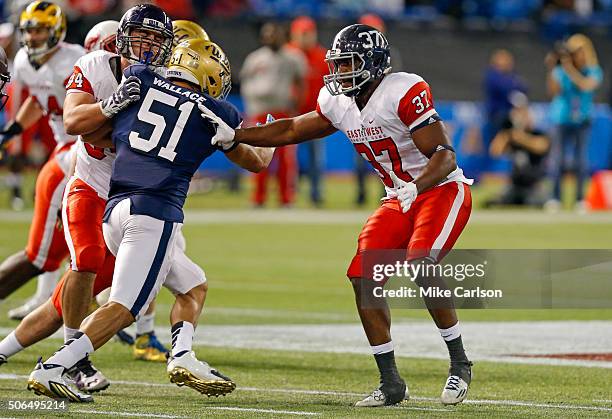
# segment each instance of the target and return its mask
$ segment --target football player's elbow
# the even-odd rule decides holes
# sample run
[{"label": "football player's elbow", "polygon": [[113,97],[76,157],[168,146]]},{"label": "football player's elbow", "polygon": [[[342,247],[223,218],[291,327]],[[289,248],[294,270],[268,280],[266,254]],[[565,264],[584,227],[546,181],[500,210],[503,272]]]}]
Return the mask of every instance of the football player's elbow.
[{"label": "football player's elbow", "polygon": [[64,129],[65,129],[67,135],[78,135],[82,133],[80,132],[79,131],[79,126],[78,121],[71,112],[68,112],[64,111],[63,118]]}]

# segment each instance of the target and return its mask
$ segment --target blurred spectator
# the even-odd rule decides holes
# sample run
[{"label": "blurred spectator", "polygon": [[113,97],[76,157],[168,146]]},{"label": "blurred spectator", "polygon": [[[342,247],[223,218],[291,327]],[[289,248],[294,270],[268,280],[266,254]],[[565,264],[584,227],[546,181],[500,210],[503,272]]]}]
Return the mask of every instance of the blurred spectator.
[{"label": "blurred spectator", "polygon": [[493,157],[499,157],[505,154],[509,156],[512,164],[510,184],[500,198],[487,202],[486,206],[501,205],[532,205],[541,206],[544,201],[542,197],[540,185],[545,173],[544,160],[550,148],[550,139],[541,131],[534,129],[533,120],[529,110],[527,96],[518,91],[511,95],[512,108],[501,129],[491,142],[490,153]]},{"label": "blurred spectator", "polygon": [[588,174],[587,148],[592,116],[594,93],[602,82],[603,74],[593,45],[589,38],[581,34],[575,34],[564,43],[557,45],[554,51],[548,54],[545,62],[548,68],[547,87],[552,98],[550,113],[553,124],[553,145],[551,159],[554,186],[552,199],[546,203],[546,209],[552,211],[560,209],[561,185],[564,172],[572,171],[576,176],[576,201],[579,212],[586,210],[584,200],[584,182]]},{"label": "blurred spectator", "polygon": [[[485,124],[483,128],[483,139],[484,145],[483,150],[487,150],[491,142],[508,118],[509,112],[512,107],[510,100],[511,95],[515,92],[526,92],[526,87],[523,81],[516,73],[514,69],[515,64],[513,55],[508,50],[502,49],[497,49],[491,54],[489,65],[485,73],[483,85],[485,96]],[[480,171],[486,171],[491,169],[491,159],[485,154],[480,165]],[[473,175],[478,177],[478,173]]]},{"label": "blurred spectator", "polygon": [[[297,111],[297,97],[301,97],[306,66],[303,55],[290,50],[285,46],[286,40],[285,30],[281,25],[269,22],[263,25],[260,32],[260,40],[263,46],[247,56],[240,72],[241,86],[241,93],[244,100],[250,124],[265,123],[267,114],[272,114],[276,119],[290,116]],[[296,149],[293,145],[277,148],[271,164],[271,168],[276,168],[280,197],[281,206],[291,206],[294,200],[295,182],[297,173],[296,156]],[[255,183],[255,192],[253,198],[254,205],[263,206],[266,199],[267,180],[269,169],[254,175]]]},{"label": "blurred spectator", "polygon": [[[302,16],[293,20],[290,29],[290,46],[303,54],[306,60],[307,67],[304,82],[303,98],[299,98],[298,113],[302,114],[315,110],[320,89],[323,88],[323,76],[329,72],[325,61],[326,49],[318,43],[316,22],[309,17]],[[322,205],[321,178],[323,169],[324,145],[322,141],[310,141],[303,145],[308,151],[307,175],[310,181],[310,200],[316,206]]]},{"label": "blurred spectator", "polygon": [[494,51],[491,56],[489,66],[485,73],[484,81],[486,117],[487,121],[486,138],[487,143],[492,140],[501,128],[503,123],[508,119],[509,111],[513,108],[510,99],[511,95],[516,91],[526,93],[526,87],[523,81],[514,71],[514,56],[507,50],[503,49],[499,49]]}]

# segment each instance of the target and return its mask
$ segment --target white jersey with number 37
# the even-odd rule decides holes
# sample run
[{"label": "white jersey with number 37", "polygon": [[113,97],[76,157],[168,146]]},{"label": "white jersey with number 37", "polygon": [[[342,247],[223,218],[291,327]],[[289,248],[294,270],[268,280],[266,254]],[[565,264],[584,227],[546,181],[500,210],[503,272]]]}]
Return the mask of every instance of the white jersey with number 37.
[{"label": "white jersey with number 37", "polygon": [[[344,132],[359,154],[371,164],[383,181],[388,197],[396,197],[396,193],[389,173],[393,170],[399,178],[409,182],[420,175],[429,160],[416,146],[411,137],[411,133],[423,127],[440,120],[437,114],[429,86],[419,75],[401,72],[387,75],[376,89],[363,109],[359,109],[353,98],[342,95],[332,96],[324,86],[318,96],[317,112],[329,121],[335,128]],[[457,167],[440,185],[453,181],[471,183],[471,180],[465,178],[461,169]]]},{"label": "white jersey with number 37", "polygon": [[[118,58],[118,55],[102,50],[89,53],[78,60],[74,65],[73,73],[66,85],[67,94],[78,93],[87,93],[92,95],[98,102],[112,95],[119,85],[110,64],[110,60]],[[79,139],[77,146],[77,160],[74,175],[94,188],[100,197],[106,200],[108,195],[112,165],[115,158],[114,150],[107,148],[96,147],[86,143]]]}]

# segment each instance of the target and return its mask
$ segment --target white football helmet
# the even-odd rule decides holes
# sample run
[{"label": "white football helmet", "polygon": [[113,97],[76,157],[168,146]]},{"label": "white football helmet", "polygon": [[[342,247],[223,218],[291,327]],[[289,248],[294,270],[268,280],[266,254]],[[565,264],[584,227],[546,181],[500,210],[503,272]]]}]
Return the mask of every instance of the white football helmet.
[{"label": "white football helmet", "polygon": [[114,20],[106,20],[95,25],[88,33],[84,42],[84,46],[89,52],[99,50],[105,50],[116,54],[116,39],[119,22]]}]

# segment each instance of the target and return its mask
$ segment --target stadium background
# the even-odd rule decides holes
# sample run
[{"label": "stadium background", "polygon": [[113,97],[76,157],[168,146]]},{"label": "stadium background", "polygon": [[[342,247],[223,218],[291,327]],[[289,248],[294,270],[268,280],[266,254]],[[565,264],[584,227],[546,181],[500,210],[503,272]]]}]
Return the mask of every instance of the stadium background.
[{"label": "stadium background", "polygon": [[[421,74],[431,85],[436,107],[448,125],[462,166],[467,173],[475,176],[481,172],[485,150],[478,151],[466,150],[466,135],[481,135],[484,124],[482,103],[483,95],[483,76],[493,50],[501,48],[507,49],[515,56],[516,72],[526,83],[538,128],[549,130],[544,58],[555,42],[577,32],[585,33],[593,40],[604,74],[604,82],[597,92],[596,101],[600,104],[595,111],[588,149],[590,173],[612,167],[612,129],[610,112],[612,63],[612,3],[608,0],[547,1],[541,0],[472,0],[450,1],[446,0],[369,1],[301,1],[277,0],[189,1],[169,2],[161,1],[156,2],[179,18],[196,19],[226,51],[232,65],[234,85],[229,100],[243,110],[238,74],[246,56],[259,47],[259,29],[265,21],[271,20],[288,24],[295,16],[306,15],[317,19],[319,42],[326,47],[330,45],[337,30],[367,12],[377,13],[385,19],[388,39],[402,57],[402,68],[393,69]],[[102,19],[119,19],[123,10],[134,2],[73,0],[65,2],[72,10],[67,38],[68,42],[81,42],[90,27]],[[351,144],[339,133],[325,140],[324,170],[336,172],[350,171],[355,163]],[[207,161],[202,169],[223,172],[231,166],[220,154]],[[503,158],[487,164],[486,171],[508,173],[510,163]],[[11,19],[10,13],[26,1],[5,2],[6,19]],[[302,172],[308,166],[304,146],[299,151]]]}]

